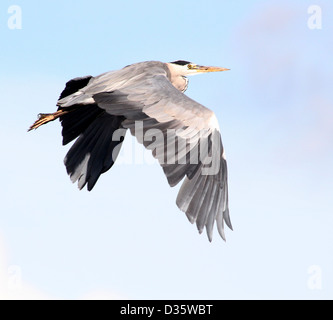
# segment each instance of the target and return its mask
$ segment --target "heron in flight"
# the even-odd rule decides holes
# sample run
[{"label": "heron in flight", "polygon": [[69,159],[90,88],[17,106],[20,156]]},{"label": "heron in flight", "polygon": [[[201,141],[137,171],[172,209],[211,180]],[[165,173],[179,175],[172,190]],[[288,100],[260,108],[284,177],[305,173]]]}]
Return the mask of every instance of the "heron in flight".
[{"label": "heron in flight", "polygon": [[227,167],[217,118],[213,112],[184,94],[188,86],[188,76],[204,73],[230,70],[225,68],[201,66],[181,60],[169,63],[154,61],[143,62],[130,65],[120,70],[108,72],[95,77],[89,76],[76,78],[68,82],[57,103],[58,109],[55,113],[39,115],[39,119],[30,127],[29,131],[49,122],[59,118],[62,125],[63,146],[75,140],[65,158],[64,163],[73,183],[78,182],[79,189],[86,187],[90,192],[100,176],[113,166],[121,147],[126,131],[130,130],[140,143],[151,151],[162,167],[170,186],[173,187],[183,180],[176,202],[178,207],[185,213],[191,223],[196,224],[201,234],[206,226],[208,238],[211,242],[215,220],[220,235],[225,240],[224,224],[232,229],[229,213],[228,202]]}]

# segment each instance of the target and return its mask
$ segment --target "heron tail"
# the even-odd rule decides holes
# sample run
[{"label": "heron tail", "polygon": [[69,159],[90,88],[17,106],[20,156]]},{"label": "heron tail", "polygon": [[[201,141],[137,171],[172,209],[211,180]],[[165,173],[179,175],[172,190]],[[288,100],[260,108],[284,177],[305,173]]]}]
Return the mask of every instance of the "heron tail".
[{"label": "heron tail", "polygon": [[[38,119],[35,121],[33,125],[29,127],[28,131],[34,130],[47,123],[55,120],[59,118],[62,120],[64,115],[69,113],[75,110],[77,108],[70,107],[72,108],[58,108],[58,111],[53,113],[41,113],[38,115]],[[67,82],[65,88],[62,92],[59,98],[59,100],[69,96],[75,93],[86,86],[92,78],[92,76],[84,76],[86,77],[81,77],[73,79]]]}]

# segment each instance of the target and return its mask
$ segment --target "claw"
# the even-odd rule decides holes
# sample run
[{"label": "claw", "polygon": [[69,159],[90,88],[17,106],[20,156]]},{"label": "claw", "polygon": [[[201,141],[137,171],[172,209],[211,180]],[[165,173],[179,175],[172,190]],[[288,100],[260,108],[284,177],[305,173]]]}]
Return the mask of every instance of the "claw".
[{"label": "claw", "polygon": [[38,115],[38,120],[36,120],[34,124],[28,129],[28,132],[34,129],[36,129],[45,124],[51,121],[53,121],[60,117],[61,116],[69,112],[69,111],[60,110],[56,112],[49,114],[42,114],[42,113]]}]

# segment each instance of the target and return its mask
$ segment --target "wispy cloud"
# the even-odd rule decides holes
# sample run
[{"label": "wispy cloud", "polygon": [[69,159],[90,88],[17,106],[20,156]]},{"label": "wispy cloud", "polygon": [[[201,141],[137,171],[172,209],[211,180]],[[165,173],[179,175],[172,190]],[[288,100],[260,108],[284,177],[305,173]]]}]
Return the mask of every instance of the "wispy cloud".
[{"label": "wispy cloud", "polygon": [[[19,265],[10,265],[8,261],[6,248],[3,239],[0,234],[0,300],[56,300],[63,299],[63,297],[56,297],[38,288],[30,283],[25,278],[24,271]],[[125,296],[117,293],[101,289],[97,289],[90,292],[84,293],[76,298],[78,300],[121,300],[125,299]]]},{"label": "wispy cloud", "polygon": [[40,300],[51,299],[51,296],[45,293],[38,289],[34,286],[23,280],[21,268],[19,266],[9,265],[7,258],[6,250],[3,239],[0,234],[0,300]]}]

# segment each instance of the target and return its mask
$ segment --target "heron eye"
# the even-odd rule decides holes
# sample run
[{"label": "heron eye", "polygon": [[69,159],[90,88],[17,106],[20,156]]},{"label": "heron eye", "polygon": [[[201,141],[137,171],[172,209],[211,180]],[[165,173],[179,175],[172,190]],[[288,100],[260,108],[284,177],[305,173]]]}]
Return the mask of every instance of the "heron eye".
[{"label": "heron eye", "polygon": [[189,70],[193,69],[193,65],[191,64],[189,64],[188,67],[188,69],[191,69]]}]

